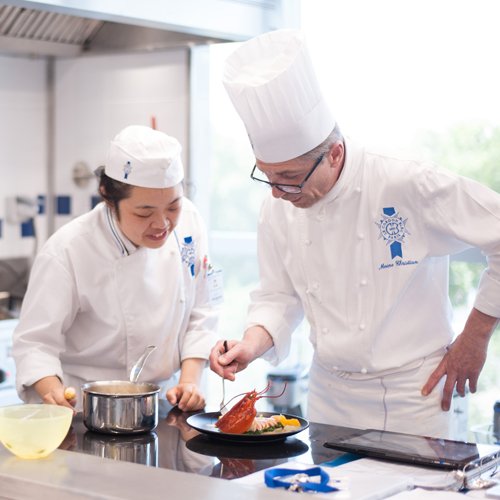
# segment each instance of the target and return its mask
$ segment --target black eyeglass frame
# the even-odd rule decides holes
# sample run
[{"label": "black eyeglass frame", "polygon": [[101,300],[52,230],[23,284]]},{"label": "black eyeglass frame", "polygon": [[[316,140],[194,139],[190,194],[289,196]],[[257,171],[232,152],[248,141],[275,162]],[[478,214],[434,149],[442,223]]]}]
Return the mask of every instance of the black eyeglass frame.
[{"label": "black eyeglass frame", "polygon": [[322,153],[317,159],[311,169],[306,176],[303,181],[299,184],[295,184],[275,183],[262,179],[260,179],[254,176],[254,173],[258,165],[255,164],[250,175],[251,179],[258,182],[264,183],[271,187],[274,187],[283,192],[289,194],[300,194],[304,185],[307,181],[312,175],[323,159],[326,153]]}]

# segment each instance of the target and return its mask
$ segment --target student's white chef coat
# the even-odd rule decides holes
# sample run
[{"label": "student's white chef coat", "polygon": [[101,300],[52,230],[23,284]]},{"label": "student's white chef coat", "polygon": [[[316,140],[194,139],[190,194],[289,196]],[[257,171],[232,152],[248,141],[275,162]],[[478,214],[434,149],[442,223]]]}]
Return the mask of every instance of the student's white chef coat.
[{"label": "student's white chef coat", "polygon": [[[487,257],[488,267],[482,276],[475,304],[476,309],[495,317],[500,317],[500,195],[477,183],[431,165],[391,158],[371,153],[346,140],[346,161],[339,180],[325,197],[308,209],[295,208],[291,203],[269,196],[264,202],[260,216],[258,235],[260,287],[251,294],[252,301],[249,312],[249,325],[263,325],[273,337],[275,347],[267,358],[281,361],[288,353],[291,333],[305,315],[311,328],[310,338],[315,350],[314,363],[321,367],[321,380],[347,377],[366,381],[381,374],[403,371],[442,349],[452,341],[451,309],[448,297],[448,277],[449,255],[474,246],[479,247]],[[322,408],[323,413],[327,412],[328,401]],[[332,393],[324,396],[332,402]]]},{"label": "student's white chef coat", "polygon": [[162,247],[155,249],[134,246],[121,232],[110,210],[103,203],[59,229],[46,243],[36,257],[21,312],[19,324],[14,333],[13,354],[16,364],[17,391],[25,401],[38,400],[35,392],[30,386],[43,377],[56,374],[67,385],[78,387],[86,381],[103,380],[127,380],[131,367],[149,344],[157,346],[145,366],[139,379],[160,383],[169,379],[179,370],[181,361],[187,358],[207,359],[211,348],[216,341],[217,310],[210,305],[207,275],[207,238],[203,221],[192,203],[185,198],[178,225]]}]

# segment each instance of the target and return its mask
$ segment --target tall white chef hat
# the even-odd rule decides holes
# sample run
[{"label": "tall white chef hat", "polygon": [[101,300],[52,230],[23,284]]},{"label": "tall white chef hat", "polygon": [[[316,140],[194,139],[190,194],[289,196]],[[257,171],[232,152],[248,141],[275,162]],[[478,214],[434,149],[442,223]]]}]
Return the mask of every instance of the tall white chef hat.
[{"label": "tall white chef hat", "polygon": [[184,174],[181,158],[181,145],[176,139],[149,127],[133,125],[127,127],[117,134],[110,144],[104,171],[111,178],[131,185],[150,188],[166,188],[175,186],[183,180]]},{"label": "tall white chef hat", "polygon": [[236,109],[244,123],[256,157],[262,161],[270,163],[285,161],[295,158],[313,149],[324,141],[335,127],[335,121],[322,95],[302,33],[298,30],[284,29],[263,34],[244,43],[226,60],[223,83]]}]

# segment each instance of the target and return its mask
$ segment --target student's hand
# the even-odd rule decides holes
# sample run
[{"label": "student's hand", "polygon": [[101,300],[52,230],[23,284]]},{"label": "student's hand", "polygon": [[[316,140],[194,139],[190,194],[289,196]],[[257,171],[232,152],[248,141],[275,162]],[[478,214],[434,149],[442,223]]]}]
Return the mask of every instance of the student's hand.
[{"label": "student's hand", "polygon": [[65,398],[65,389],[60,379],[56,376],[48,376],[37,381],[33,386],[44,404],[52,404],[61,406],[65,406],[73,410],[76,402],[76,397],[69,401]]},{"label": "student's hand", "polygon": [[166,397],[170,404],[174,406],[177,405],[180,410],[185,411],[192,411],[202,409],[205,405],[205,400],[197,385],[193,383],[184,382],[186,383],[180,383],[166,392]]}]

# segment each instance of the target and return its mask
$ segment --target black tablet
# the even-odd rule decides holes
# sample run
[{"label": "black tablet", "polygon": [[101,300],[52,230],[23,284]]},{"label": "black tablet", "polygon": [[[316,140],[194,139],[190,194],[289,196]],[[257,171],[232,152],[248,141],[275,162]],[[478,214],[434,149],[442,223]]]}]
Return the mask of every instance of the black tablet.
[{"label": "black tablet", "polygon": [[360,455],[419,465],[423,465],[445,469],[461,469],[469,462],[494,451],[498,451],[499,447],[480,445],[473,443],[443,439],[393,432],[368,429],[350,436],[328,440],[323,446]]}]

